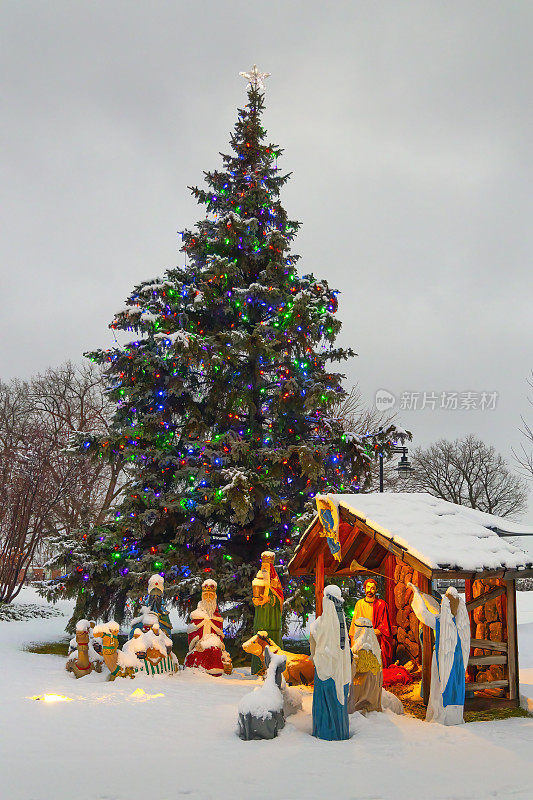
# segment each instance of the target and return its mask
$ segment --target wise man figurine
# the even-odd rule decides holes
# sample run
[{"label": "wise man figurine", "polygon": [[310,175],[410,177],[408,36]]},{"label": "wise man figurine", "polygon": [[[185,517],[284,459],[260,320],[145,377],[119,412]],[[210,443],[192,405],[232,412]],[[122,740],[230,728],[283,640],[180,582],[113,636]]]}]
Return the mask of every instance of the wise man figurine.
[{"label": "wise man figurine", "polygon": [[375,579],[369,578],[364,583],[365,598],[358,600],[355,606],[350,629],[350,639],[353,644],[356,635],[355,628],[356,620],[363,617],[371,621],[381,649],[381,659],[383,668],[390,666],[393,653],[393,635],[387,605],[384,600],[377,598],[377,583]]},{"label": "wise man figurine", "polygon": [[423,594],[410,582],[407,586],[413,591],[412,608],[418,619],[425,625],[435,630],[435,644],[432,661],[430,693],[426,716],[426,720],[448,725],[460,724],[464,722],[463,714],[465,697],[465,674],[469,658],[471,633],[468,612],[464,601],[452,585],[448,588],[441,602],[440,613],[436,614],[430,610]]},{"label": "wise man figurine", "polygon": [[164,599],[164,580],[162,576],[158,574],[153,574],[149,580],[148,587],[148,596],[146,604],[152,612],[157,614],[160,628],[166,636],[171,636],[171,626],[169,616]]},{"label": "wise man figurine", "polygon": [[[252,592],[255,611],[253,629],[254,634],[265,630],[267,634],[278,646],[282,647],[282,610],[284,599],[283,589],[274,565],[275,553],[271,551],[264,551],[261,555],[261,567],[252,583]],[[251,662],[251,674],[257,674],[264,668],[259,656],[252,655]]]},{"label": "wise man figurine", "polygon": [[310,625],[310,649],[315,668],[312,714],[313,727],[312,733],[315,737],[331,741],[349,739],[348,699],[351,676],[351,665],[350,646],[341,592],[338,586],[328,585],[324,590],[322,614]]},{"label": "wise man figurine", "polygon": [[136,629],[140,629],[145,632],[151,629],[152,625],[157,622],[160,628],[167,637],[171,637],[171,625],[169,615],[164,598],[164,578],[158,574],[153,574],[150,578],[148,584],[148,593],[146,597],[139,616],[132,620],[129,636],[130,640],[132,638]]},{"label": "wise man figurine", "polygon": [[202,598],[199,602],[196,610],[191,613],[187,631],[188,635],[189,650],[184,662],[185,666],[190,668],[194,667],[204,669],[209,675],[220,676],[224,672],[229,675],[232,671],[231,659],[225,648],[224,642],[223,621],[217,605],[217,583],[211,579],[206,579],[202,585]]}]

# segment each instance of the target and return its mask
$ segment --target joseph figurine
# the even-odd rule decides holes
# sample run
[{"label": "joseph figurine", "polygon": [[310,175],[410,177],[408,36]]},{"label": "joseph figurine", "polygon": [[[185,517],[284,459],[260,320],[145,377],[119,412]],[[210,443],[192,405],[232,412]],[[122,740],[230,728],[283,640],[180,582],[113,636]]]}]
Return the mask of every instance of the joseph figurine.
[{"label": "joseph figurine", "polygon": [[[274,566],[275,553],[271,551],[264,551],[261,555],[261,567],[252,583],[253,601],[255,609],[253,632],[265,631],[272,640],[281,647],[282,643],[281,630],[282,625],[281,620],[282,609],[284,598],[282,586]],[[251,674],[256,674],[263,669],[263,665],[259,657],[252,655],[251,666]]]}]

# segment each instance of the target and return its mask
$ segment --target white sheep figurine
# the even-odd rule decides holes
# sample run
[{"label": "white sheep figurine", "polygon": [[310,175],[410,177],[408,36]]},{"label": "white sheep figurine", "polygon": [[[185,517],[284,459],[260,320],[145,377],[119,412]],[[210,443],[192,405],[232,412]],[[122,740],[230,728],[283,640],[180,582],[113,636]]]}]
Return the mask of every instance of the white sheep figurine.
[{"label": "white sheep figurine", "polygon": [[284,696],[282,688],[283,673],[286,667],[286,656],[271,654],[270,649],[266,646],[264,653],[266,672],[264,683],[253,691],[245,695],[240,701],[238,707],[238,734],[242,740],[263,739],[271,739],[276,737],[285,724],[284,705]]}]

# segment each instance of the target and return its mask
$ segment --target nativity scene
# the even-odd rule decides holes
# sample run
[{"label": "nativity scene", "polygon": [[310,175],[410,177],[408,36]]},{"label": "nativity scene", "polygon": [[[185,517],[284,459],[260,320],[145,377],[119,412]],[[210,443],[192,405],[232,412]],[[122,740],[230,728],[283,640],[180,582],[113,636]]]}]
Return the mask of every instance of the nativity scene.
[{"label": "nativity scene", "polygon": [[[515,580],[531,571],[526,554],[506,536],[513,534],[513,523],[423,494],[318,495],[317,513],[295,549],[287,571],[292,576],[315,575],[316,615],[309,632],[310,655],[288,652],[282,646],[283,587],[275,565],[275,552],[265,550],[250,590],[255,611],[252,636],[241,645],[251,660],[251,676],[257,675],[271,687],[242,704],[239,733],[242,738],[273,738],[283,726],[283,714],[301,706],[301,696],[290,698],[290,684],[312,692],[312,735],[330,741],[349,738],[349,716],[390,710],[401,715],[403,691],[426,707],[425,720],[449,726],[463,723],[465,709],[512,708],[519,705]],[[223,616],[217,604],[217,583],[212,577],[203,581],[197,608],[191,612],[187,632],[188,649],[182,668],[173,650],[170,618],[166,604],[164,578],[156,573],[149,580],[147,594],[138,616],[132,620],[128,640],[119,647],[119,625],[113,621],[103,624],[79,620],[66,667],[78,679],[96,670],[109,680],[145,673],[150,675],[179,674],[180,669],[197,670],[216,678],[233,675],[233,664],[225,644]],[[346,619],[343,591],[337,584],[324,585],[326,576],[332,580],[364,577],[364,596],[357,600],[349,625]],[[259,723],[257,712],[268,695],[273,724]],[[450,583],[464,580],[464,596]],[[446,581],[444,594],[439,591],[438,581]]]},{"label": "nativity scene", "polygon": [[[427,706],[426,720],[455,725],[463,720],[463,709],[476,710],[519,707],[518,652],[516,625],[516,579],[531,573],[529,556],[508,537],[520,534],[524,527],[501,518],[441,500],[425,493],[317,495],[317,514],[301,538],[287,569],[292,576],[314,576],[317,617],[322,613],[325,579],[366,578],[364,585],[365,596],[356,603],[349,633],[353,654],[350,711],[364,707],[378,710],[379,676],[381,670],[383,687],[412,686],[415,695]],[[464,600],[452,585],[442,597],[437,588],[440,582],[464,582]],[[383,584],[383,598],[378,597],[378,584]],[[357,655],[364,640],[364,655]]]}]

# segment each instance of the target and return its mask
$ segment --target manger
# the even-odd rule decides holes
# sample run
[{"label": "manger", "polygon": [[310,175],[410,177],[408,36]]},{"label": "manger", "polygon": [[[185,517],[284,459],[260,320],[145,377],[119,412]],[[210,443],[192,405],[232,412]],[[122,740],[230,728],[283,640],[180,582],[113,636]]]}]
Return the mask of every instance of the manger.
[{"label": "manger", "polygon": [[407,584],[412,583],[428,596],[434,595],[437,581],[463,581],[471,636],[466,677],[466,710],[519,706],[518,644],[517,640],[516,579],[533,576],[531,557],[518,546],[516,537],[532,533],[523,526],[495,516],[441,500],[425,493],[384,493],[378,494],[328,495],[317,498],[318,512],[300,540],[288,569],[292,576],[315,576],[316,614],[321,614],[325,578],[347,578],[359,575],[382,575],[385,587],[384,596],[392,625],[393,659],[404,664],[408,659],[421,671],[421,694],[427,704],[431,679],[434,632],[429,626],[420,624],[411,607],[412,594]]}]

